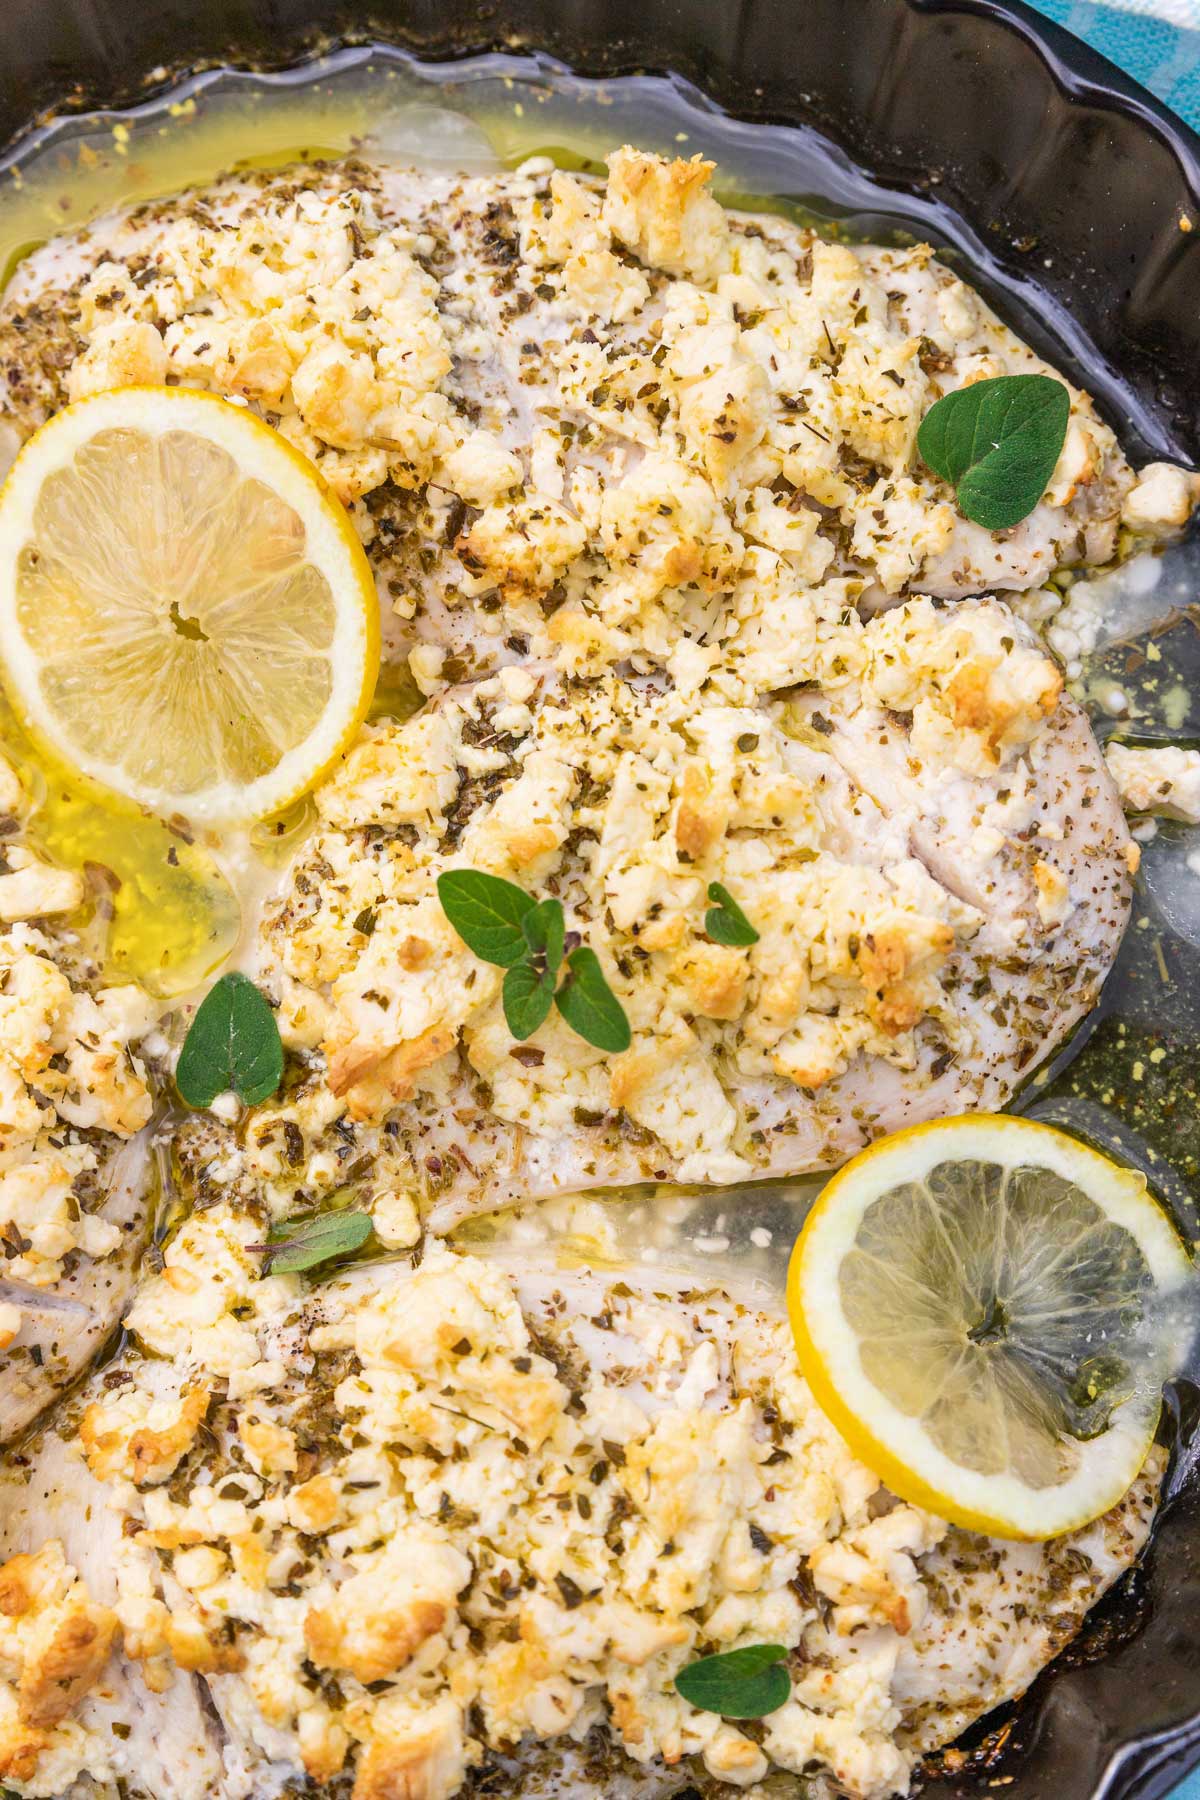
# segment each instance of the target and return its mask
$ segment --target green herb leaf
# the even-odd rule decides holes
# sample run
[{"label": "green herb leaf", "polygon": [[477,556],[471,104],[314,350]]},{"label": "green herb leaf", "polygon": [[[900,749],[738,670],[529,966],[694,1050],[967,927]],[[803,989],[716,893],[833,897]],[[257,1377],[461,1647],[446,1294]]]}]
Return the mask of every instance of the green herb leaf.
[{"label": "green herb leaf", "polygon": [[932,471],[955,487],[960,512],[993,532],[1014,526],[1037,506],[1049,483],[1065,440],[1070,414],[1070,394],[1063,382],[1033,374],[986,379],[949,393],[934,403],[922,421],[916,438],[920,454]]},{"label": "green herb leaf", "polygon": [[372,1222],[368,1214],[356,1211],[336,1211],[315,1216],[292,1225],[272,1228],[266,1248],[267,1266],[270,1273],[277,1274],[301,1272],[336,1257],[349,1254],[361,1248],[372,1234]]},{"label": "green herb leaf", "polygon": [[508,969],[503,982],[502,1001],[506,1022],[513,1037],[522,1042],[534,1033],[547,1017],[553,1000],[554,979],[552,974],[544,974],[530,963],[521,963]]},{"label": "green herb leaf", "polygon": [[776,1710],[791,1696],[791,1679],[783,1663],[788,1651],[781,1645],[753,1645],[700,1659],[681,1670],[675,1681],[676,1690],[692,1707],[733,1719],[759,1718]]},{"label": "green herb leaf", "polygon": [[257,987],[243,973],[228,972],[216,982],[199,1007],[189,1029],[176,1068],[176,1085],[186,1104],[199,1108],[209,1107],[217,1095],[232,1089],[245,1104],[252,1105],[266,1099],[277,1090],[283,1074],[283,1051],[274,1011]]},{"label": "green herb leaf", "polygon": [[562,960],[565,938],[565,919],[562,904],[555,898],[547,898],[533,907],[523,918],[522,926],[529,949],[533,954],[543,957],[547,971],[552,976],[556,974]]},{"label": "green herb leaf", "polygon": [[585,946],[574,949],[567,959],[568,973],[555,996],[555,1003],[561,1015],[575,1032],[597,1048],[616,1054],[627,1049],[631,1041],[630,1027],[623,1008],[609,986],[595,952]]},{"label": "green herb leaf", "polygon": [[529,949],[522,923],[537,903],[520,888],[504,879],[475,870],[461,869],[440,874],[437,881],[439,899],[448,920],[470,950],[484,961],[507,968],[525,960]]},{"label": "green herb leaf", "polygon": [[576,945],[567,958],[567,973],[556,995],[553,984],[567,944],[562,903],[552,897],[539,903],[509,881],[474,870],[451,870],[438,877],[439,900],[450,923],[474,954],[507,970],[502,996],[506,1020],[514,1037],[523,1041],[545,1021],[552,999],[569,1026],[595,1047],[616,1053],[629,1047],[631,1036],[624,1010],[608,985],[594,950]]},{"label": "green herb leaf", "polygon": [[708,936],[718,944],[734,947],[747,947],[759,941],[759,935],[729,891],[720,883],[713,881],[708,886],[708,898],[716,903],[705,915],[705,929]]}]

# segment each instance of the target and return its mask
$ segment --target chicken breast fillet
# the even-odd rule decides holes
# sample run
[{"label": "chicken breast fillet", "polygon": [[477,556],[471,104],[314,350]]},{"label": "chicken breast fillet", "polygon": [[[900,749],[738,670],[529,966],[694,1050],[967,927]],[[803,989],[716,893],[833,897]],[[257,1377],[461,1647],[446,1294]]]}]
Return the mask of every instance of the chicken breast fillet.
[{"label": "chicken breast fillet", "polygon": [[[1161,1469],[1158,1454],[1119,1508],[1085,1532],[1052,1544],[1015,1546],[969,1537],[887,1494],[825,1421],[796,1371],[789,1326],[762,1293],[698,1287],[671,1275],[563,1273],[548,1261],[490,1262],[432,1247],[419,1268],[367,1266],[303,1295],[294,1277],[261,1277],[258,1220],[221,1205],[186,1222],[133,1309],[131,1347],[5,1472],[0,1510],[0,1777],[21,1795],[131,1794],[154,1800],[265,1800],[292,1781],[362,1800],[409,1793],[436,1800],[492,1789],[500,1771],[515,1793],[661,1800],[688,1780],[715,1794],[784,1771],[816,1777],[821,1790],[878,1800],[906,1789],[916,1757],[1028,1684],[1143,1544]],[[673,1676],[698,1654],[766,1640],[791,1651],[792,1697],[752,1735],[679,1697]]]},{"label": "chicken breast fillet", "polygon": [[[950,1113],[1000,1108],[1095,1002],[1126,925],[1135,852],[1098,744],[1052,663],[1001,603],[914,601],[863,624],[855,614],[820,638],[802,686],[758,695],[731,676],[690,693],[669,681],[514,671],[445,693],[406,723],[375,726],[317,798],[322,821],[263,917],[259,974],[280,999],[281,1026],[307,1073],[283,1103],[260,1108],[240,1151],[207,1122],[184,1132],[184,1159],[199,1182],[213,1160],[283,1214],[299,1190],[342,1185],[368,1157],[379,1184],[417,1198],[438,1231],[472,1211],[554,1192],[651,1180],[729,1183],[831,1167],[885,1131]],[[593,948],[632,1025],[632,1048],[615,1058],[592,1048],[554,1012],[524,1043],[513,1039],[500,1001],[501,970],[474,957],[450,926],[437,899],[437,875],[456,866],[481,869],[563,902],[567,926]],[[722,946],[708,933],[709,884],[730,892],[757,933],[749,946]]]},{"label": "chicken breast fillet", "polygon": [[108,216],[35,252],[19,266],[0,308],[0,417],[14,446],[64,402],[132,383],[186,382],[250,403],[306,454],[350,505],[373,562],[392,646],[444,653],[461,678],[513,659],[515,637],[542,651],[568,644],[610,663],[636,650],[665,659],[758,554],[775,552],[807,586],[849,578],[868,607],[917,591],[945,596],[1036,587],[1060,566],[1109,562],[1124,509],[1141,536],[1180,528],[1197,490],[1182,470],[1140,484],[1086,394],[1072,389],[1068,440],[1041,505],[1011,530],[993,535],[962,517],[914,451],[919,420],[941,393],[987,376],[1050,371],[928,247],[852,247],[775,216],[726,213],[706,190],[711,164],[666,161],[625,148],[611,156],[608,184],[589,184],[535,161],[526,171],[465,178],[357,158],[233,180]]}]

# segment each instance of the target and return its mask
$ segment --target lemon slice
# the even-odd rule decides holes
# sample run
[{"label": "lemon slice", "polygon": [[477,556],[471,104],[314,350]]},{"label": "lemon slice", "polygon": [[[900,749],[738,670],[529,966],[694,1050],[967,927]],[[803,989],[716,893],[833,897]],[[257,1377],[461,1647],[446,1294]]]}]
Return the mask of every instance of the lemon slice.
[{"label": "lemon slice", "polygon": [[1156,1430],[1162,1385],[1179,1353],[1184,1308],[1178,1296],[1192,1269],[1186,1249],[1141,1177],[1056,1130],[1019,1118],[980,1115],[915,1127],[880,1141],[847,1164],[824,1188],[793,1249],[788,1280],[789,1307],[802,1367],[820,1404],[854,1450],[898,1495],[966,1528],[1004,1537],[1043,1539],[1077,1528],[1114,1506],[1140,1471]]},{"label": "lemon slice", "polygon": [[379,609],[370,569],[348,517],[309,462],[251,412],[196,389],[142,387],[101,393],[62,410],[28,440],[0,493],[0,656],[6,685],[23,721],[44,746],[77,771],[157,812],[203,821],[259,817],[282,808],[315,782],[354,734],[368,707],[379,662]]}]

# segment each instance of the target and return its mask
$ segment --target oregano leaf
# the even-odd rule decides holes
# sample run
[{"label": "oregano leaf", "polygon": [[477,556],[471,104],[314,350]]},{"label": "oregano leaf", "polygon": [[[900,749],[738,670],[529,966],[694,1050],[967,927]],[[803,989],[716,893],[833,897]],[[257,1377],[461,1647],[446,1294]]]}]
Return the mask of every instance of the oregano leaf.
[{"label": "oregano leaf", "polygon": [[272,1228],[265,1248],[268,1273],[275,1274],[302,1272],[333,1258],[353,1253],[365,1244],[373,1229],[370,1216],[364,1212],[346,1210],[325,1213],[288,1225]]},{"label": "oregano leaf", "polygon": [[781,1645],[752,1645],[700,1659],[681,1670],[675,1680],[676,1691],[693,1707],[732,1719],[760,1718],[776,1710],[791,1696],[791,1679],[784,1664],[788,1651]]},{"label": "oregano leaf", "polygon": [[705,928],[707,935],[718,944],[731,947],[749,947],[759,941],[759,934],[728,890],[720,882],[712,881],[707,890],[709,900],[715,903],[705,914]]},{"label": "oregano leaf", "polygon": [[595,952],[590,947],[580,946],[571,951],[567,959],[568,972],[555,997],[555,1005],[572,1030],[597,1048],[613,1053],[627,1050],[631,1041],[630,1027],[623,1008],[609,986]]},{"label": "oregano leaf", "polygon": [[284,1056],[274,1011],[259,989],[243,974],[233,970],[220,977],[198,1007],[179,1056],[175,1078],[180,1095],[189,1106],[206,1109],[219,1094],[232,1090],[244,1104],[253,1105],[273,1095],[282,1080]]},{"label": "oregano leaf", "polygon": [[522,926],[529,950],[544,959],[546,969],[553,977],[561,964],[565,940],[565,917],[561,902],[552,896],[535,905],[523,918]]},{"label": "oregano leaf", "polygon": [[995,532],[1019,523],[1038,505],[1049,483],[1064,444],[1070,416],[1070,392],[1062,382],[1043,375],[1029,374],[985,379],[945,394],[928,410],[917,432],[917,448],[930,470],[953,486],[962,515]]},{"label": "oregano leaf", "polygon": [[502,1001],[506,1022],[513,1037],[522,1042],[532,1035],[545,1020],[551,1008],[554,993],[553,976],[542,972],[528,962],[511,966],[506,972],[502,989]]},{"label": "oregano leaf", "polygon": [[438,875],[437,886],[439,900],[450,923],[468,948],[482,960],[506,968],[525,960],[529,949],[522,923],[537,903],[520,888],[505,879],[471,869],[457,869]]}]

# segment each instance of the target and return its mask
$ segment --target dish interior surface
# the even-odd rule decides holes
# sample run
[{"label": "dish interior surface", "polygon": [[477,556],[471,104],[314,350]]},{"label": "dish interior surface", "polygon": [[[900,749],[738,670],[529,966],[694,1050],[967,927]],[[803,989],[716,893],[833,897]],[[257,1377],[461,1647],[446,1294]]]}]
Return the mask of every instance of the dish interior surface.
[{"label": "dish interior surface", "polygon": [[[1119,373],[1097,364],[1070,319],[1053,308],[1032,312],[1029,295],[1006,278],[984,244],[938,206],[890,194],[810,132],[733,121],[681,83],[652,77],[590,82],[533,59],[494,55],[451,65],[420,65],[397,51],[343,51],[280,77],[216,70],[132,111],[51,121],[17,147],[0,173],[0,265],[6,279],[32,248],[114,206],[169,193],[232,169],[267,168],[344,153],[363,143],[401,161],[485,173],[542,153],[564,168],[601,174],[603,152],[626,141],[665,154],[710,156],[719,166],[714,188],[723,203],[818,224],[824,234],[898,245],[923,239],[985,294],[1008,324],[1090,388],[1126,444],[1155,443],[1154,422],[1125,412]],[[1191,1240],[1200,1236],[1194,1197],[1200,1177],[1200,860],[1195,829],[1160,820],[1145,834],[1133,918],[1099,1007],[1020,1093],[1012,1109],[1068,1129],[1143,1171]],[[311,802],[248,832],[186,834],[121,802],[102,800],[43,760],[5,704],[0,712],[0,744],[41,796],[29,833],[54,860],[79,869],[105,864],[121,884],[98,902],[109,980],[139,980],[159,997],[189,1000],[236,957],[264,892],[314,825]],[[1200,573],[1200,540],[1192,539],[1073,586],[1049,637],[1102,742],[1200,744],[1200,611],[1192,599]],[[566,1265],[664,1264],[702,1280],[756,1280],[782,1292],[788,1248],[823,1178],[730,1189],[644,1189],[586,1202],[554,1201],[519,1219],[502,1214],[472,1222],[458,1236],[468,1248],[551,1240]],[[402,716],[421,703],[405,668],[384,666],[375,711]],[[1126,1599],[1104,1609],[1111,1637],[1140,1621]]]}]

